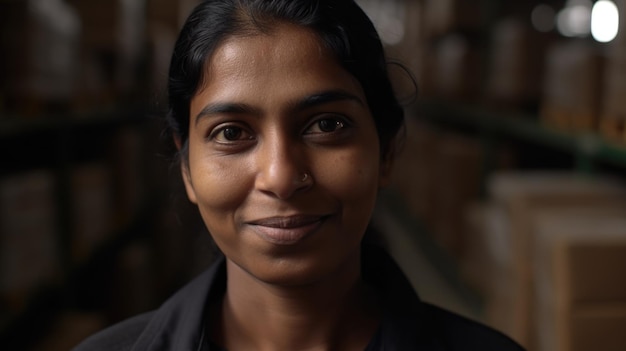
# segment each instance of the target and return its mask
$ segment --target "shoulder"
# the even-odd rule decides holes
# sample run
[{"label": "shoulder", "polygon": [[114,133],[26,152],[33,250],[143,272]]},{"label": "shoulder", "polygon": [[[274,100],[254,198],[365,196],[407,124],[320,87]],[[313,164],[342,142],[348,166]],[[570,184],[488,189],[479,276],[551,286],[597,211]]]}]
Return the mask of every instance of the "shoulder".
[{"label": "shoulder", "polygon": [[430,323],[431,330],[446,346],[445,350],[477,350],[488,351],[492,350],[496,351],[523,351],[523,348],[507,336],[500,332],[487,326],[449,311],[424,302],[424,311],[428,314]]},{"label": "shoulder", "polygon": [[457,351],[477,350],[486,351],[524,351],[521,347],[507,336],[487,326],[452,312],[422,301],[400,268],[389,254],[382,250],[370,247],[364,253],[368,256],[363,265],[364,277],[378,291],[384,311],[383,324],[383,349],[420,350]]},{"label": "shoulder", "polygon": [[131,318],[114,325],[91,336],[78,345],[73,351],[120,351],[131,350],[133,346],[151,319],[153,312],[148,312]]},{"label": "shoulder", "polygon": [[108,328],[90,337],[77,346],[73,351],[99,351],[162,350],[191,350],[202,341],[203,331],[203,320],[205,309],[210,299],[220,297],[225,285],[226,279],[224,259],[220,258],[208,269],[175,293],[156,310],[136,316]]}]

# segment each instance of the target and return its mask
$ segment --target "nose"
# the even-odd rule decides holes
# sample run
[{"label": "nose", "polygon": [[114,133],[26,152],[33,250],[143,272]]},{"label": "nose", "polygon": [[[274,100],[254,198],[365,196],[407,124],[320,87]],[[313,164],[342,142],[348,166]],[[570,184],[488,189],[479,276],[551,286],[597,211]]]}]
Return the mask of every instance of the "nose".
[{"label": "nose", "polygon": [[307,167],[307,159],[303,145],[287,137],[279,136],[274,136],[266,140],[259,146],[257,157],[257,174],[255,182],[255,188],[260,191],[271,196],[281,199],[288,199],[294,195],[308,188],[312,185],[312,178]]}]

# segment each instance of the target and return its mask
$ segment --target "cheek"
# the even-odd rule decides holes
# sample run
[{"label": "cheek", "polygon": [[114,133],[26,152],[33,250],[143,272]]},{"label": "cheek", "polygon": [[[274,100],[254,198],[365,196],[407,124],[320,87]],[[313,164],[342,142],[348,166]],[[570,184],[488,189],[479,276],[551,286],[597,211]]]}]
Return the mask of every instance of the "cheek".
[{"label": "cheek", "polygon": [[356,148],[338,153],[332,162],[328,162],[321,171],[325,174],[324,179],[327,187],[337,196],[341,198],[345,201],[344,206],[368,206],[375,198],[378,188],[378,183],[380,171],[380,165],[377,150],[372,150],[360,148]]},{"label": "cheek", "polygon": [[248,192],[246,185],[250,182],[249,172],[246,160],[233,160],[232,158],[201,156],[202,155],[195,156],[190,153],[190,173],[198,204],[199,209],[203,216],[217,216],[221,219],[226,219],[224,214],[230,211],[242,202]]}]

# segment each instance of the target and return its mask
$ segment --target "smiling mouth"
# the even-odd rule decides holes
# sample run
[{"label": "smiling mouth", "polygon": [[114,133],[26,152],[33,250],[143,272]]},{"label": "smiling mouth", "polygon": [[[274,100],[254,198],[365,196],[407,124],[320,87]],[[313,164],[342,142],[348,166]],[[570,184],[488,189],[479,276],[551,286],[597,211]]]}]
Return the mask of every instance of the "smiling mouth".
[{"label": "smiling mouth", "polygon": [[298,216],[280,217],[273,217],[252,221],[248,223],[257,234],[263,239],[273,244],[282,245],[292,245],[296,244],[316,231],[329,216],[316,216],[296,215]]}]

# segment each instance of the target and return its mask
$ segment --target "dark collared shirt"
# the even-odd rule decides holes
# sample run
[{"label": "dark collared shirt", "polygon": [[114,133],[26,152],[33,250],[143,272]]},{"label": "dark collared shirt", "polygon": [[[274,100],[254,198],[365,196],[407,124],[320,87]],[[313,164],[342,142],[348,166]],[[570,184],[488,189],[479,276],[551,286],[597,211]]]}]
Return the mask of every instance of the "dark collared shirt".
[{"label": "dark collared shirt", "polygon": [[[403,350],[446,351],[468,350],[492,351],[518,351],[523,349],[506,336],[481,324],[421,301],[400,269],[387,254],[378,250],[364,250],[362,270],[363,278],[377,289],[383,303],[383,319],[379,329],[365,351],[398,351]],[[204,316],[208,314],[205,308],[211,304],[212,299],[221,298],[226,282],[225,260],[221,258],[206,271],[180,290],[155,311],[140,315],[113,326],[89,338],[73,350],[76,351],[224,351],[210,343],[204,332],[206,328]]]}]

